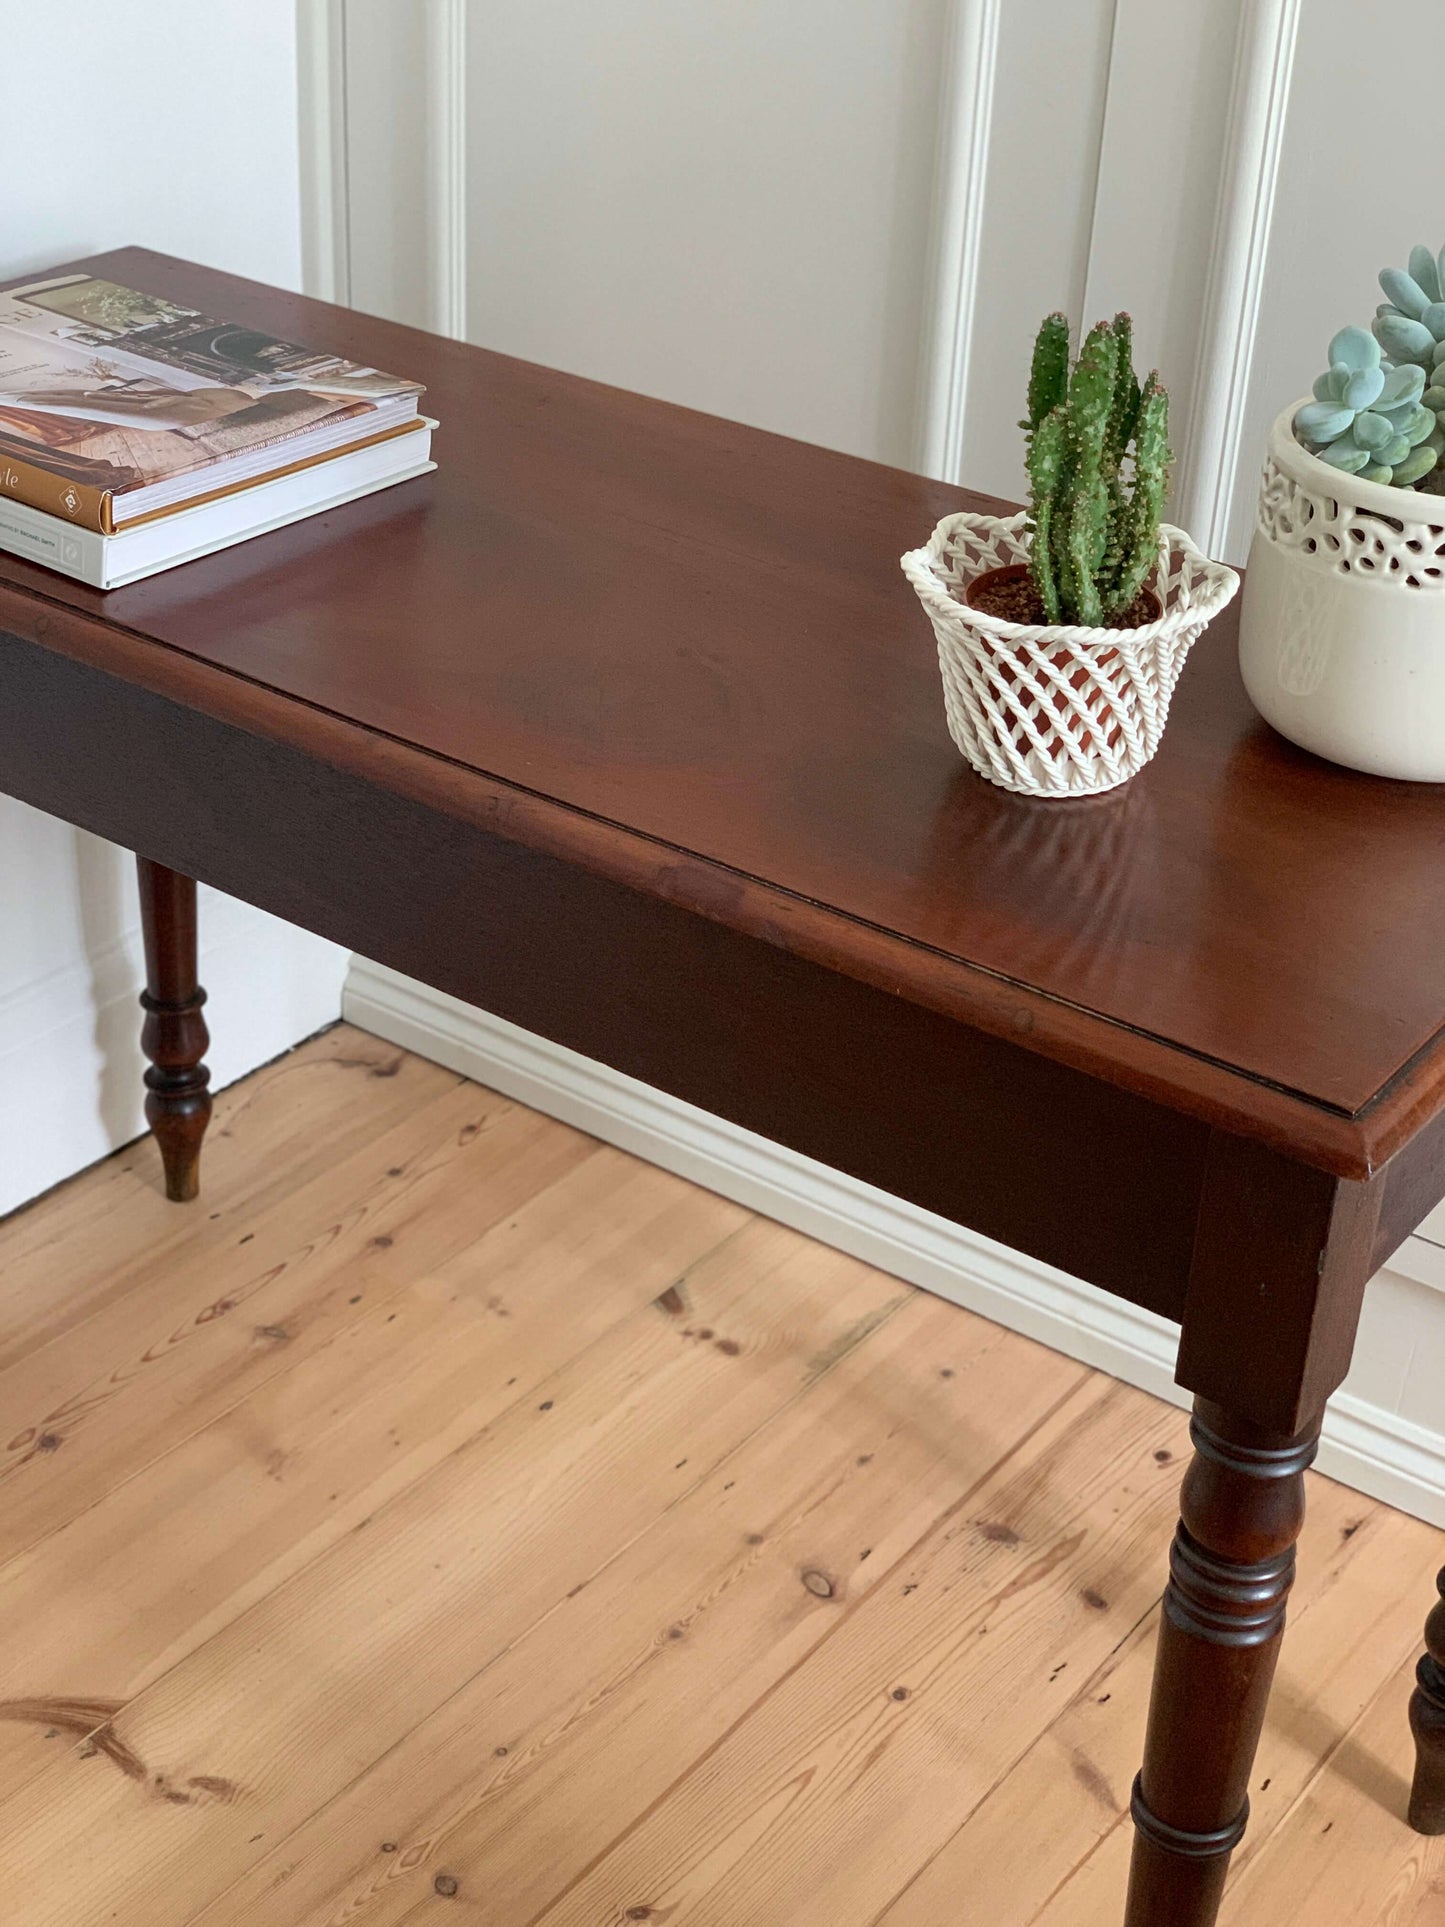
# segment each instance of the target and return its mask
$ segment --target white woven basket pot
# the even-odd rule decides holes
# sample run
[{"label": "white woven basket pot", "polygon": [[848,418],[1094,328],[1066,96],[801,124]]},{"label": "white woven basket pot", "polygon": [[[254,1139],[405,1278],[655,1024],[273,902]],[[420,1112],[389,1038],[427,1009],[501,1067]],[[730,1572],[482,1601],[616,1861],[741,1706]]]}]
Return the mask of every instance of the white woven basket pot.
[{"label": "white woven basket pot", "polygon": [[1445,497],[1361,481],[1326,464],[1299,446],[1291,427],[1299,402],[1279,414],[1271,431],[1241,611],[1240,656],[1245,685],[1260,714],[1292,742],[1347,767],[1400,779],[1445,782]]},{"label": "white woven basket pot", "polygon": [[971,580],[990,569],[1028,561],[1027,516],[1022,512],[1005,519],[961,512],[940,522],[927,545],[902,557],[902,565],[931,619],[938,644],[948,726],[956,746],[979,774],[1008,791],[1033,797],[1062,798],[1102,793],[1122,785],[1153,757],[1161,740],[1172,695],[1190,647],[1239,587],[1237,573],[1202,556],[1180,529],[1162,524],[1160,560],[1147,586],[1158,596],[1164,613],[1150,624],[1123,630],[1064,625],[1023,626],[968,607],[962,599]]}]

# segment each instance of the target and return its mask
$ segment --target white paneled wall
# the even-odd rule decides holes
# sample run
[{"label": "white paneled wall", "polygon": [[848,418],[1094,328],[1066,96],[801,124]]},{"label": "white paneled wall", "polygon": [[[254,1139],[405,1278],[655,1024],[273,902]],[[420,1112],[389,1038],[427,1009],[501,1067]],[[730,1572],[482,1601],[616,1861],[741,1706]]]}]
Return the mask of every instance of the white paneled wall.
[{"label": "white paneled wall", "polygon": [[[489,346],[1005,494],[1022,492],[1019,416],[1036,322],[1059,306],[1078,324],[1127,306],[1143,361],[1159,363],[1173,397],[1177,514],[1218,554],[1243,559],[1266,427],[1274,411],[1308,387],[1335,326],[1373,313],[1375,268],[1445,234],[1431,116],[1394,112],[1397,62],[1343,59],[1367,17],[1361,0],[763,0],[417,0],[315,0],[320,73],[344,82],[349,137],[313,207],[319,266],[357,305],[464,334]],[[361,965],[348,1004],[363,1022],[544,1104],[1156,1389],[1168,1384],[1171,1335],[1084,1287],[957,1235],[518,1033]],[[1355,1373],[1334,1408],[1326,1463],[1366,1489],[1445,1520],[1445,1423],[1432,1399],[1445,1344],[1445,1252],[1416,1238],[1372,1288]],[[1390,13],[1391,46],[1432,44],[1439,0],[1402,0]],[[1356,164],[1360,152],[1388,155],[1387,174]]]},{"label": "white paneled wall", "polygon": [[[1134,314],[1140,363],[1158,363],[1172,392],[1178,512],[1220,552],[1241,560],[1270,404],[1308,386],[1336,314],[1372,312],[1375,253],[1399,254],[1435,219],[1428,116],[1396,129],[1389,218],[1329,130],[1342,119],[1389,119],[1386,68],[1354,80],[1335,54],[1359,0],[910,0],[620,0],[602,9],[577,0],[305,0],[346,97],[345,177],[317,227],[338,244],[317,271],[318,286],[335,273],[353,305],[459,333],[505,351],[1012,496],[1023,490],[1019,418],[1033,333],[1042,314],[1061,306],[1078,325],[1124,306]],[[1400,0],[1423,33],[1434,0]]]},{"label": "white paneled wall", "polygon": [[[293,0],[149,0],[142,10],[95,0],[67,0],[64,8],[0,0],[0,119],[9,155],[22,157],[23,175],[11,169],[0,232],[0,276],[20,274],[95,250],[135,242],[294,287],[301,273],[296,19]],[[136,999],[143,976],[132,864],[124,853],[0,796],[0,1213],[14,1207],[144,1129]],[[211,991],[216,1082],[240,1075],[338,1014],[345,954],[249,908],[206,892],[202,908],[202,975]]]},{"label": "white paneled wall", "polygon": [[[916,445],[925,348],[917,301],[932,249],[940,97],[947,85],[948,0],[791,0],[785,5],[719,0],[497,0],[458,9],[438,1],[404,12],[385,0],[348,0],[345,11],[351,205],[351,298],[356,306],[452,328],[511,353],[854,451],[908,462]],[[458,13],[465,15],[464,142],[448,142]],[[448,202],[448,160],[462,166],[461,195]],[[453,318],[438,306],[452,284],[465,299]],[[449,280],[447,258],[454,240],[465,243]],[[465,221],[448,221],[463,198]]]}]

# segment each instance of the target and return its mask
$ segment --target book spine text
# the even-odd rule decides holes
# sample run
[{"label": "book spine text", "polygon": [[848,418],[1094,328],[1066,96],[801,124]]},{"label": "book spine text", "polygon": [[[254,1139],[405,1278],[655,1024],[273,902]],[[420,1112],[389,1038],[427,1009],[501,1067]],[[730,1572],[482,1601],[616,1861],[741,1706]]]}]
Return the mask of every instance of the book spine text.
[{"label": "book spine text", "polygon": [[0,549],[99,587],[105,584],[105,539],[90,530],[68,528],[47,515],[40,521],[23,506],[11,509],[4,497],[0,497]]},{"label": "book spine text", "polygon": [[6,454],[0,454],[0,495],[50,515],[71,526],[102,534],[113,532],[111,491],[57,476],[36,465]]}]

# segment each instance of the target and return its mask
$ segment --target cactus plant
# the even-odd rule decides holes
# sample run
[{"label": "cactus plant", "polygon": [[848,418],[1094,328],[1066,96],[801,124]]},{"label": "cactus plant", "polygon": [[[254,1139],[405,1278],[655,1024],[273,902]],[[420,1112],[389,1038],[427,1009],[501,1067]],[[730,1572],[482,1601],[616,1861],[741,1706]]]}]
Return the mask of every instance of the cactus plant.
[{"label": "cactus plant", "polygon": [[1382,357],[1380,340],[1357,326],[1340,329],[1329,345],[1329,369],[1314,382],[1314,400],[1301,407],[1293,420],[1298,439],[1324,462],[1363,479],[1403,487],[1414,485],[1435,467],[1445,439],[1432,408],[1422,403],[1426,379],[1424,367],[1413,361],[1394,367]]},{"label": "cactus plant", "polygon": [[1043,321],[1035,345],[1028,391],[1027,467],[1030,490],[1030,572],[1048,622],[1098,626],[1130,609],[1159,555],[1159,526],[1171,457],[1168,441],[1168,396],[1154,372],[1141,387],[1132,366],[1132,325],[1126,313],[1089,330],[1072,371],[1069,366],[1069,322],[1056,313]]}]

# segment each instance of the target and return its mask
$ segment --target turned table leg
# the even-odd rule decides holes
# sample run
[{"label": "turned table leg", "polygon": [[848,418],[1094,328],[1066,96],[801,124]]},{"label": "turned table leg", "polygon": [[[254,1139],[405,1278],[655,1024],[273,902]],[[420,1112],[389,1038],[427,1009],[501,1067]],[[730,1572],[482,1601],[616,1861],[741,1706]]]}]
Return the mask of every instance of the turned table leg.
[{"label": "turned table leg", "polygon": [[1216,1919],[1231,1853],[1243,1834],[1248,1816],[1247,1790],[1279,1648],[1304,1510],[1303,1474],[1317,1450],[1319,1422],[1292,1438],[1266,1433],[1201,1399],[1190,1430],[1196,1451],[1183,1483],[1180,1524],[1171,1554],[1143,1767],[1132,1795],[1136,1835],[1125,1927],[1210,1927]]},{"label": "turned table leg", "polygon": [[198,1196],[200,1148],[211,1114],[210,1073],[202,1060],[210,1039],[201,1010],[206,994],[197,981],[197,932],[196,883],[191,879],[142,857],[137,859],[147,972],[147,988],[140,1000],[145,1013],[141,1045],[147,1059],[145,1112],[162,1154],[168,1198],[180,1203]]},{"label": "turned table leg", "polygon": [[1425,1835],[1445,1835],[1445,1570],[1437,1580],[1441,1598],[1426,1621],[1426,1653],[1417,1666],[1417,1683],[1408,1711],[1418,1753],[1408,1817],[1411,1828]]}]

